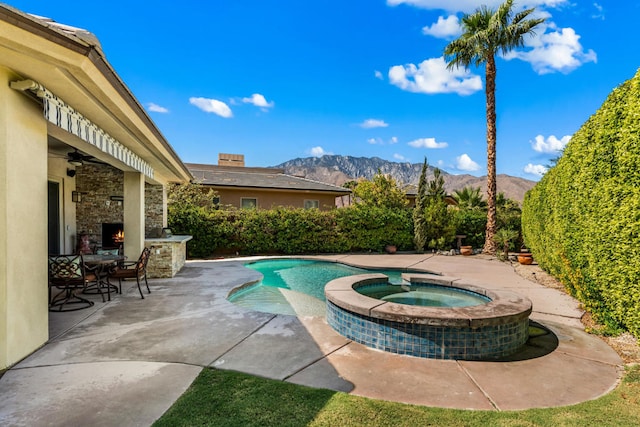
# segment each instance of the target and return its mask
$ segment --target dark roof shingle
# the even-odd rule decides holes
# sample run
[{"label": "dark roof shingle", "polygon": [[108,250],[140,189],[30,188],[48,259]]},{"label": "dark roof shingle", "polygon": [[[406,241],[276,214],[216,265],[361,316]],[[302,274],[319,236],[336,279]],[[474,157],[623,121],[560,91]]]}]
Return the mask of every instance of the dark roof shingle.
[{"label": "dark roof shingle", "polygon": [[284,174],[282,169],[229,167],[225,166],[205,165],[187,163],[186,166],[198,182],[204,185],[227,187],[238,187],[305,191],[326,192],[342,194],[349,194],[351,191],[349,189],[304,178]]}]

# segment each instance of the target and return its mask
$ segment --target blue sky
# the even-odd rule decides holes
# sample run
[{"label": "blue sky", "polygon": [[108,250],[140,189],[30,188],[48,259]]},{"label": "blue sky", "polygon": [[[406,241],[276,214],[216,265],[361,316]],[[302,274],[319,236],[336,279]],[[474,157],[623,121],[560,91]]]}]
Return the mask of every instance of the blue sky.
[{"label": "blue sky", "polygon": [[[459,33],[458,18],[484,4],[495,8],[502,0],[257,0],[169,1],[49,2],[15,0],[7,3],[21,10],[93,32],[99,38],[107,58],[184,161],[216,164],[218,153],[243,153],[248,166],[272,166],[293,158],[333,154],[380,158],[402,162],[420,163],[424,159],[452,174],[486,175],[484,68],[447,72],[442,56],[444,47]],[[635,30],[640,3],[615,0],[521,0],[515,7],[536,7],[536,13],[548,19],[522,49],[497,61],[498,172],[536,180],[574,133],[597,110],[611,90],[634,75],[640,64],[640,38]]]}]

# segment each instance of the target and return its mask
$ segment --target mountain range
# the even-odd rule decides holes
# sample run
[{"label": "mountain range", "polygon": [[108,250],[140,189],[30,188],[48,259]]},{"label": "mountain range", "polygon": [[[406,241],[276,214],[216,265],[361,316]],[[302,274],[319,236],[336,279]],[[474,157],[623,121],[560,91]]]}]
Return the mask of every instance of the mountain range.
[{"label": "mountain range", "polygon": [[[392,176],[401,186],[417,185],[422,168],[422,163],[402,163],[389,161],[376,157],[370,158],[334,155],[325,155],[321,157],[298,158],[273,166],[282,169],[288,174],[340,186],[347,182],[361,178],[370,179],[378,172]],[[497,177],[497,190],[509,198],[522,203],[525,193],[534,186],[537,182],[500,173]],[[481,187],[482,194],[486,194],[486,176],[478,177],[466,174],[454,175],[441,171],[445,182],[445,191],[450,194],[465,187]],[[433,179],[433,167],[429,166],[428,178]]]}]

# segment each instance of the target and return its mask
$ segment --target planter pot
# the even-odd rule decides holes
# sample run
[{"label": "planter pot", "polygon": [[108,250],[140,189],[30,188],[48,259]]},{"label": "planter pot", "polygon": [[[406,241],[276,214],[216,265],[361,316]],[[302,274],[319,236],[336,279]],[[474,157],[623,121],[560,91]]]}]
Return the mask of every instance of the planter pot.
[{"label": "planter pot", "polygon": [[460,253],[465,256],[469,256],[473,254],[473,250],[472,246],[461,246],[460,249]]},{"label": "planter pot", "polygon": [[396,253],[397,249],[398,248],[394,245],[386,245],[385,248],[384,247],[386,253],[391,254],[392,254]]},{"label": "planter pot", "polygon": [[533,260],[532,254],[530,253],[519,253],[517,257],[518,258],[518,262],[523,265],[528,265],[532,264]]}]

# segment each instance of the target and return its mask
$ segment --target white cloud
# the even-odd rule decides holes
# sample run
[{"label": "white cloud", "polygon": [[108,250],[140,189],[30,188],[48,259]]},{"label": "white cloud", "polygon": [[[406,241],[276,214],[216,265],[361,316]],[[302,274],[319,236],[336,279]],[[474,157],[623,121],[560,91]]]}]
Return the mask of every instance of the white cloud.
[{"label": "white cloud", "polygon": [[379,138],[371,138],[367,139],[367,141],[369,144],[376,145],[382,145],[385,143]]},{"label": "white cloud", "polygon": [[456,15],[451,15],[446,18],[442,16],[438,17],[438,21],[430,26],[426,26],[422,28],[423,34],[432,36],[438,38],[446,39],[453,38],[459,36],[462,32],[458,18]]},{"label": "white cloud", "polygon": [[605,18],[603,6],[596,2],[594,2],[593,5],[597,12],[592,14],[592,18],[604,20]]},{"label": "white cloud", "polygon": [[359,124],[359,126],[366,129],[383,127],[387,127],[389,126],[384,120],[374,119],[368,119]]},{"label": "white cloud", "polygon": [[[580,37],[573,28],[559,28],[550,20],[551,14],[546,10],[563,6],[575,6],[568,0],[523,0],[516,3],[514,10],[519,11],[525,8],[537,8],[533,15],[537,18],[547,18],[546,22],[537,26],[535,30],[536,36],[532,37],[525,37],[524,42],[525,51],[511,51],[504,59],[511,59],[516,58],[531,63],[535,71],[540,74],[556,72],[568,73],[585,63],[597,61],[597,55],[592,49],[584,50],[579,41]],[[452,14],[459,13],[472,13],[482,4],[495,9],[505,0],[485,0],[481,2],[474,0],[387,0],[387,5],[394,6],[402,4],[430,10],[444,10]],[[442,37],[447,31],[452,29],[455,15],[451,15],[447,18],[440,17],[437,23],[422,29],[424,33],[438,37]],[[596,11],[592,18],[604,18],[601,5],[594,2],[593,6]]]},{"label": "white cloud", "polygon": [[525,166],[524,171],[526,173],[539,176],[541,177],[546,173],[548,169],[545,166],[541,165],[535,165],[530,163]]},{"label": "white cloud", "polygon": [[[477,0],[387,0],[388,6],[395,6],[403,4],[425,9],[436,9],[445,10],[451,12],[459,12],[470,13],[476,10],[482,4],[494,9],[505,1],[503,0],[485,0],[481,2]],[[523,0],[516,6],[529,7],[543,6],[550,7],[555,7],[568,2],[565,0]]]},{"label": "white cloud", "polygon": [[309,150],[309,154],[310,154],[314,157],[321,157],[324,155],[330,155],[333,153],[325,151],[321,146],[315,146],[317,147],[313,147]]},{"label": "white cloud", "polygon": [[191,97],[189,100],[190,103],[205,112],[209,113],[213,113],[217,115],[222,117],[227,118],[233,117],[233,113],[227,104],[221,101],[214,99],[199,97]]},{"label": "white cloud", "polygon": [[401,161],[407,161],[408,159],[402,155],[397,153],[394,153],[393,156],[394,159]]},{"label": "white cloud", "polygon": [[422,148],[435,149],[446,148],[449,144],[445,142],[436,142],[435,138],[419,138],[408,143],[409,146],[416,148]]},{"label": "white cloud", "polygon": [[551,135],[545,139],[543,135],[537,135],[532,143],[532,147],[534,151],[542,153],[558,153],[562,151],[571,139],[571,135],[566,135],[559,139],[554,135]]},{"label": "white cloud", "polygon": [[389,140],[389,144],[394,144],[398,143],[398,138],[395,136],[394,136]]},{"label": "white cloud", "polygon": [[475,162],[466,154],[462,154],[461,156],[456,157],[456,166],[455,164],[456,169],[464,171],[476,171],[480,169],[480,165]]},{"label": "white cloud", "polygon": [[389,69],[389,78],[391,83],[404,90],[411,92],[432,94],[439,93],[456,93],[462,95],[469,95],[482,89],[482,82],[480,76],[474,75],[465,69],[456,67],[451,70],[447,69],[446,63],[443,57],[426,59],[417,66],[413,64],[399,65],[394,66]]},{"label": "white cloud", "polygon": [[147,107],[148,111],[162,113],[169,113],[169,110],[166,108],[152,102],[148,102],[150,103],[147,103]]},{"label": "white cloud", "polygon": [[254,105],[254,106],[259,107],[265,110],[274,106],[274,102],[267,102],[264,96],[260,94],[256,93],[255,93],[250,97],[248,97],[242,98],[242,102]]},{"label": "white cloud", "polygon": [[375,70],[374,73],[375,77],[380,80],[383,80],[384,78],[382,72],[378,70]]},{"label": "white cloud", "polygon": [[[565,28],[557,29],[553,23],[540,26],[540,33],[534,37],[526,38],[524,42],[524,47],[531,49],[524,51],[513,51],[504,56],[507,60],[515,58],[531,63],[535,71],[539,74],[544,74],[556,72],[569,73],[583,64],[590,62],[597,62],[597,54],[591,49],[585,51],[579,41],[580,37],[573,28]],[[552,30],[547,32],[548,28]]]}]

